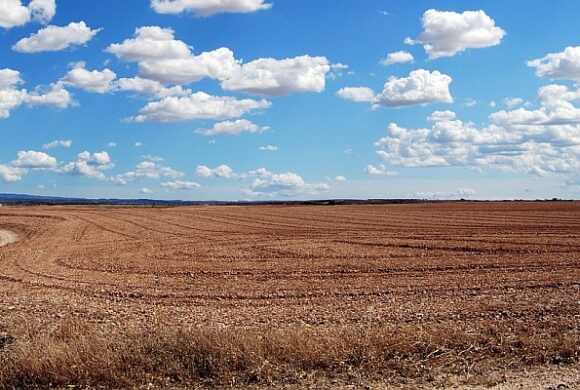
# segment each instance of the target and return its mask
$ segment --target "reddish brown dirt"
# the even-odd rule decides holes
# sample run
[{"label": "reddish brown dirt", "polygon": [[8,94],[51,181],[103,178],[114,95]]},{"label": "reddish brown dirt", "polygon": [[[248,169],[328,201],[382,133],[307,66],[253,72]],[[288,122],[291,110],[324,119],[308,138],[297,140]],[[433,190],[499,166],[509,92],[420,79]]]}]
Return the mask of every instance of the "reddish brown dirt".
[{"label": "reddish brown dirt", "polygon": [[153,319],[162,323],[217,327],[292,327],[305,325],[319,327],[412,324],[453,324],[460,327],[486,322],[510,321],[530,325],[560,321],[580,329],[580,202],[508,202],[504,203],[460,203],[364,206],[271,206],[150,208],[124,207],[7,207],[0,209],[0,228],[17,233],[22,239],[0,249],[0,322],[7,326],[21,318],[60,318],[71,313],[96,324],[145,323]]}]

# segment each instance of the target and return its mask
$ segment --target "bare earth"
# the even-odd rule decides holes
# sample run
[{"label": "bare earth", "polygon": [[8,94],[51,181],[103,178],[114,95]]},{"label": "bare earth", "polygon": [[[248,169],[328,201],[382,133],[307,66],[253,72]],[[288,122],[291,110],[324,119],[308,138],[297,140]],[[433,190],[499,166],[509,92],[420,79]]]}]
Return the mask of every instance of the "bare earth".
[{"label": "bare earth", "polygon": [[0,247],[6,246],[7,245],[18,241],[18,235],[10,231],[4,230],[0,230]]},{"label": "bare earth", "polygon": [[[528,388],[579,388],[580,317],[580,202],[508,202],[354,206],[241,206],[158,208],[130,207],[3,207],[0,217],[0,259],[0,332],[18,336],[21,319],[55,324],[71,315],[105,331],[154,323],[163,326],[243,332],[279,331],[346,332],[373,332],[377,329],[397,329],[410,340],[417,335],[421,341],[409,342],[409,349],[379,361],[395,368],[386,380],[379,371],[361,382],[341,374],[339,382],[332,382],[333,373],[313,381],[309,378],[296,387],[340,387],[363,382],[380,387],[430,388],[434,386],[480,389],[494,385],[501,389]],[[367,369],[370,362],[353,363]]]}]

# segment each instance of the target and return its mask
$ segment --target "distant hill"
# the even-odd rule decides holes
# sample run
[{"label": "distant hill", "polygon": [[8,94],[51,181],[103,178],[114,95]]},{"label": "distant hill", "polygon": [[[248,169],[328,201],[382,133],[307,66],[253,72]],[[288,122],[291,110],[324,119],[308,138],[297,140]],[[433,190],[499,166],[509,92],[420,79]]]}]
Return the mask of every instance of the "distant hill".
[{"label": "distant hill", "polygon": [[416,203],[427,202],[426,200],[410,199],[342,199],[319,200],[297,201],[192,201],[170,200],[134,199],[109,199],[105,198],[95,199],[43,196],[22,194],[16,194],[0,193],[0,204],[9,205],[14,205],[18,204],[23,205],[140,205],[163,206],[192,205],[236,205],[253,204],[257,205],[274,204],[303,205],[313,204],[319,205],[360,204],[377,204]]},{"label": "distant hill", "polygon": [[[119,205],[152,206],[207,205],[330,205],[383,204],[403,204],[426,203],[461,202],[480,202],[480,200],[467,200],[463,199],[457,200],[408,199],[333,199],[311,200],[298,200],[254,201],[193,201],[171,200],[135,199],[124,199],[106,198],[94,199],[44,196],[21,194],[0,193],[0,204],[9,205]],[[560,199],[553,198],[543,200],[539,199],[535,201],[560,201]]]}]

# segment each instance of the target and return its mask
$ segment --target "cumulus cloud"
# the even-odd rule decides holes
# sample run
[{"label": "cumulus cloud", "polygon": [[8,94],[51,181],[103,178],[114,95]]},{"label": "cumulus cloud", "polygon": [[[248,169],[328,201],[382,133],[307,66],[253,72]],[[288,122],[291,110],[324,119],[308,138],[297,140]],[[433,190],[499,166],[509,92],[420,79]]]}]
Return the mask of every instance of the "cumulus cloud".
[{"label": "cumulus cloud", "polygon": [[572,125],[580,123],[580,109],[574,105],[574,101],[580,100],[580,89],[575,90],[571,90],[567,87],[562,85],[547,85],[539,89],[538,96],[541,106],[535,110],[524,108],[508,111],[501,111],[491,114],[490,118],[495,122],[501,125],[506,126],[557,125]]},{"label": "cumulus cloud", "polygon": [[265,100],[239,99],[232,97],[227,97],[213,96],[200,91],[186,96],[178,97],[170,96],[158,101],[150,102],[141,110],[139,115],[131,119],[137,122],[154,121],[164,123],[168,123],[191,120],[202,119],[226,119],[239,117],[245,114],[255,110],[265,109],[271,106],[271,103]]},{"label": "cumulus cloud", "polygon": [[249,13],[261,10],[265,10],[272,7],[272,3],[266,3],[265,0],[151,0],[151,6],[157,13],[166,14],[178,14],[186,12],[195,14],[196,16],[205,17],[220,13]]},{"label": "cumulus cloud", "polygon": [[76,161],[68,163],[63,166],[58,168],[57,172],[73,176],[82,176],[90,179],[103,180],[107,180],[104,171],[112,169],[114,165],[111,160],[109,155],[106,151],[93,153],[86,151],[78,153]]},{"label": "cumulus cloud", "polygon": [[336,94],[341,98],[357,102],[369,102],[375,107],[382,105],[389,107],[400,107],[416,105],[422,105],[439,102],[444,103],[452,103],[453,99],[449,90],[449,86],[452,81],[451,77],[438,71],[430,71],[423,69],[417,69],[409,73],[408,77],[397,78],[392,76],[385,84],[383,90],[380,94],[376,94],[372,89],[364,87],[346,87],[339,90]]},{"label": "cumulus cloud", "polygon": [[559,85],[550,85],[539,89],[540,108],[533,110],[521,108],[510,111],[500,111],[490,115],[493,124],[478,129],[473,123],[454,120],[437,121],[429,128],[423,128],[408,130],[392,122],[388,127],[388,135],[378,140],[375,144],[379,158],[391,164],[413,167],[424,166],[464,166],[476,168],[488,167],[543,176],[548,174],[569,175],[580,170],[580,110],[572,103],[580,98],[580,93]]},{"label": "cumulus cloud", "polygon": [[[111,44],[106,50],[118,57],[121,61],[138,63],[139,78],[155,81],[164,84],[184,85],[206,78],[219,80],[223,89],[270,97],[287,95],[292,93],[321,92],[325,87],[326,76],[331,68],[326,57],[314,57],[307,55],[284,59],[261,58],[244,64],[241,60],[236,59],[234,53],[228,48],[224,47],[194,55],[192,47],[180,40],[176,40],[173,29],[154,26],[146,26],[136,29],[134,37],[119,43]],[[133,83],[133,88],[157,92],[160,86],[146,85],[142,80],[138,86]],[[125,82],[127,89],[131,88],[131,84]]]},{"label": "cumulus cloud", "polygon": [[495,21],[482,10],[476,11],[466,11],[462,13],[441,11],[430,9],[423,14],[422,20],[423,30],[420,36],[415,40],[408,38],[404,42],[410,44],[421,43],[430,59],[434,59],[442,57],[450,57],[467,49],[482,48],[499,45],[506,32],[495,24]]},{"label": "cumulus cloud", "polygon": [[58,164],[55,158],[45,153],[31,150],[32,151],[19,151],[17,154],[17,159],[10,164],[14,167],[28,169],[48,169],[55,168]]},{"label": "cumulus cloud", "polygon": [[17,158],[8,164],[0,164],[0,180],[5,183],[9,183],[19,181],[31,171],[42,170],[55,170],[58,164],[57,160],[53,157],[43,152],[30,150],[28,151],[19,151],[17,154]]},{"label": "cumulus cloud", "polygon": [[376,166],[372,165],[368,165],[365,169],[365,173],[369,175],[382,176],[395,176],[399,174],[395,171],[388,170],[383,164],[379,164]]},{"label": "cumulus cloud", "polygon": [[167,87],[158,81],[137,77],[132,78],[122,78],[117,80],[116,85],[117,89],[121,91],[133,92],[153,96],[160,99],[170,96],[185,96],[192,93],[191,90],[185,89],[180,86]]},{"label": "cumulus cloud", "polygon": [[51,84],[50,89],[46,91],[41,88],[37,88],[32,92],[26,95],[24,102],[32,106],[37,105],[51,106],[54,107],[64,109],[76,104],[69,93],[61,83]]},{"label": "cumulus cloud", "polygon": [[330,189],[329,185],[325,183],[312,184],[306,183],[302,177],[295,173],[290,172],[284,173],[272,173],[263,168],[249,173],[250,175],[254,174],[259,177],[253,180],[249,187],[243,190],[244,194],[255,196],[278,197],[276,196],[286,197],[312,195],[317,195]]},{"label": "cumulus cloud", "polygon": [[146,187],[142,188],[141,188],[139,192],[142,194],[146,194],[145,195],[154,193],[154,191]]},{"label": "cumulus cloud", "polygon": [[90,71],[85,68],[85,62],[79,62],[73,67],[61,81],[66,85],[68,85],[85,90],[86,91],[96,93],[105,93],[113,91],[115,89],[114,82],[116,75],[114,72],[107,68],[101,71],[95,70]]},{"label": "cumulus cloud", "polygon": [[368,102],[370,103],[376,100],[375,92],[371,88],[363,87],[345,87],[336,92],[338,96],[346,100],[350,100],[356,102]]},{"label": "cumulus cloud", "polygon": [[48,26],[31,35],[30,37],[24,38],[19,41],[13,46],[13,50],[23,53],[32,53],[50,51],[60,51],[72,46],[85,44],[93,38],[102,29],[91,29],[82,21],[77,23],[72,22],[68,25],[63,27],[57,26]]},{"label": "cumulus cloud", "polygon": [[198,55],[194,55],[191,47],[184,42],[175,39],[173,30],[169,28],[163,28],[156,26],[147,26],[136,29],[134,38],[128,39],[119,44],[112,44],[106,49],[123,61],[130,62],[137,62],[140,76],[146,79],[153,80],[163,83],[185,84],[200,80],[206,77],[221,80],[230,76],[240,67],[239,61],[235,59],[232,51],[227,48],[221,48],[208,52],[204,52]]},{"label": "cumulus cloud", "polygon": [[232,168],[227,165],[223,164],[213,169],[203,165],[199,165],[196,169],[196,173],[198,176],[205,177],[232,178],[237,177],[237,175]]},{"label": "cumulus cloud", "polygon": [[158,179],[162,177],[173,179],[177,179],[182,178],[185,174],[169,167],[160,166],[156,162],[150,161],[144,161],[139,163],[133,171],[126,172],[122,174],[119,174],[112,178],[113,182],[119,185],[125,185],[138,179]]},{"label": "cumulus cloud", "polygon": [[10,28],[23,25],[33,20],[42,23],[47,23],[56,15],[56,4],[55,0],[31,0],[27,6],[23,5],[21,0],[0,0],[0,27],[9,29]]},{"label": "cumulus cloud", "polygon": [[452,81],[451,77],[438,71],[431,72],[424,69],[419,69],[410,72],[409,76],[401,78],[392,77],[385,83],[383,91],[378,97],[378,102],[383,105],[390,107],[396,107],[414,105],[419,105],[438,102],[447,103],[452,103],[453,99],[449,90],[449,85]]},{"label": "cumulus cloud", "polygon": [[511,109],[521,105],[524,104],[524,99],[519,97],[515,97],[513,98],[505,98],[504,100],[504,104],[509,108],[507,109]]},{"label": "cumulus cloud", "polygon": [[173,190],[189,190],[196,189],[201,187],[201,185],[195,182],[191,181],[172,180],[174,181],[170,181],[162,183],[161,182],[161,186],[172,189]]},{"label": "cumulus cloud", "polygon": [[72,145],[72,140],[56,140],[45,144],[41,147],[46,150],[61,147],[66,148],[70,148]]},{"label": "cumulus cloud", "polygon": [[34,91],[29,92],[25,89],[21,89],[20,86],[23,82],[18,71],[10,69],[0,69],[0,119],[8,118],[13,110],[24,104],[33,105],[45,105],[60,108],[66,108],[74,103],[69,93],[61,84],[57,83],[51,85],[49,90],[44,90],[38,86]]},{"label": "cumulus cloud", "polygon": [[541,58],[526,62],[528,66],[536,68],[536,75],[539,77],[554,79],[563,79],[580,80],[580,46],[574,47],[567,47],[561,52],[548,54]]},{"label": "cumulus cloud", "polygon": [[274,173],[265,168],[260,168],[246,172],[237,173],[227,165],[223,164],[214,168],[203,165],[196,166],[196,174],[201,177],[210,178],[210,177],[228,179],[235,179],[244,182],[249,182],[248,186],[241,191],[245,194],[252,196],[277,197],[277,196],[284,197],[312,195],[317,195],[330,189],[327,183],[307,183],[300,175],[291,172],[281,173]]},{"label": "cumulus cloud", "polygon": [[233,73],[233,75],[222,82],[222,87],[226,90],[237,91],[267,97],[284,96],[292,93],[321,92],[325,89],[326,75],[330,69],[329,61],[324,57],[313,57],[306,55],[297,57],[280,60],[269,58],[264,58],[252,61],[243,65]]},{"label": "cumulus cloud", "polygon": [[427,120],[433,122],[449,121],[453,120],[457,117],[456,116],[455,112],[448,110],[444,110],[446,111],[435,111],[427,117]]},{"label": "cumulus cloud", "polygon": [[32,20],[34,20],[40,23],[46,23],[50,22],[56,13],[56,0],[33,0],[29,3],[28,7],[30,11]]},{"label": "cumulus cloud", "polygon": [[260,146],[258,149],[261,151],[277,151],[278,149],[278,147],[274,145],[266,145],[264,146]]},{"label": "cumulus cloud", "polygon": [[257,125],[250,121],[245,119],[240,119],[233,121],[226,121],[217,123],[210,129],[196,130],[195,133],[200,134],[207,136],[224,135],[238,135],[245,132],[250,133],[259,133],[264,132],[269,130],[270,128],[266,126],[261,126]]},{"label": "cumulus cloud", "polygon": [[405,63],[409,63],[414,61],[414,58],[412,54],[405,51],[396,51],[398,52],[389,53],[385,59],[381,60],[381,64],[388,66],[395,64]]},{"label": "cumulus cloud", "polygon": [[143,61],[139,63],[139,72],[143,77],[166,83],[185,84],[200,80],[206,77],[212,79],[223,80],[232,75],[239,66],[239,62],[235,59],[234,54],[229,48],[219,48],[218,49],[196,55],[190,54],[187,58],[160,59]]},{"label": "cumulus cloud", "polygon": [[9,165],[0,164],[0,180],[5,183],[10,183],[14,182],[21,181],[23,177],[28,173],[27,169],[20,168]]},{"label": "cumulus cloud", "polygon": [[174,31],[170,28],[163,28],[156,26],[146,26],[135,29],[134,38],[128,39],[119,44],[111,44],[106,50],[118,57],[121,61],[134,62],[163,59],[169,59],[186,58],[191,55],[191,49],[188,45],[181,41],[174,39]]},{"label": "cumulus cloud", "polygon": [[336,182],[337,181],[343,182],[348,180],[347,179],[345,176],[341,175],[337,175],[335,178]]}]

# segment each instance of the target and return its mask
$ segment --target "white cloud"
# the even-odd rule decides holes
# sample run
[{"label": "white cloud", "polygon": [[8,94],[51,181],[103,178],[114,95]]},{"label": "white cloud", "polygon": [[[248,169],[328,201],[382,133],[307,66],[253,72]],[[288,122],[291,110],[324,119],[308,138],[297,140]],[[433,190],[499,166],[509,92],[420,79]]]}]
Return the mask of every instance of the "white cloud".
[{"label": "white cloud", "polygon": [[272,3],[266,3],[265,0],[151,0],[151,7],[157,12],[163,14],[178,14],[186,12],[193,13],[198,16],[205,17],[220,13],[249,13],[261,10],[265,10],[272,7]]},{"label": "white cloud", "polygon": [[326,74],[326,78],[333,80],[334,80],[345,75],[345,70],[347,75],[351,75],[354,74],[354,71],[346,71],[349,67],[348,65],[341,63],[334,63],[329,65],[331,66],[330,67],[331,71]]},{"label": "white cloud", "polygon": [[20,72],[8,68],[0,69],[0,89],[11,88],[17,85],[22,83],[22,80],[20,76]]},{"label": "white cloud", "polygon": [[249,112],[270,107],[271,103],[265,100],[258,101],[250,99],[238,99],[231,97],[222,97],[209,95],[203,92],[196,92],[188,96],[178,97],[167,97],[161,100],[149,103],[141,110],[139,115],[131,119],[137,122],[152,121],[167,123],[200,119],[226,119],[239,117]]},{"label": "white cloud", "polygon": [[155,192],[150,189],[146,187],[142,188],[141,188],[139,192],[142,194],[151,194]]},{"label": "white cloud", "polygon": [[524,99],[523,99],[519,97],[516,97],[512,98],[505,98],[504,100],[504,104],[509,108],[507,109],[511,109],[521,105],[524,103]]},{"label": "white cloud", "polygon": [[446,111],[435,111],[427,117],[427,120],[432,122],[449,121],[453,120],[457,117],[456,116],[455,112],[448,110],[444,110]]},{"label": "white cloud", "polygon": [[310,195],[317,195],[330,189],[327,183],[312,184],[306,183],[302,177],[294,173],[289,172],[276,174],[268,171],[263,168],[249,173],[251,175],[253,174],[260,177],[253,180],[249,188],[242,190],[245,194],[253,196],[261,196],[274,197],[279,196],[286,197]]},{"label": "white cloud", "polygon": [[203,177],[211,177],[228,178],[232,178],[237,177],[236,173],[234,172],[232,168],[227,165],[224,164],[212,169],[204,165],[197,166],[196,171],[196,175]]},{"label": "white cloud", "polygon": [[56,170],[60,173],[75,176],[82,176],[91,179],[102,180],[106,180],[106,175],[102,172],[112,169],[114,165],[111,160],[109,155],[106,151],[93,153],[85,151],[78,154],[76,161],[68,163]]},{"label": "white cloud", "polygon": [[259,133],[264,132],[269,130],[270,128],[266,126],[262,127],[255,124],[248,120],[244,119],[240,119],[233,121],[226,121],[217,123],[210,129],[197,130],[196,133],[201,134],[206,136],[225,135],[238,135],[244,132],[251,133]]},{"label": "white cloud", "polygon": [[536,68],[536,76],[553,79],[563,79],[580,80],[580,46],[574,47],[567,47],[561,52],[548,54],[544,57],[527,62],[528,66]]},{"label": "white cloud", "polygon": [[562,85],[548,85],[539,89],[538,95],[541,105],[540,109],[532,110],[524,108],[520,108],[510,111],[500,111],[492,114],[490,117],[493,121],[504,126],[526,125],[524,126],[537,125],[567,125],[580,124],[580,108],[574,106],[573,102],[580,99],[580,89],[573,91]]},{"label": "white cloud", "polygon": [[34,91],[29,93],[26,89],[19,89],[19,86],[22,82],[19,71],[10,69],[0,69],[0,119],[9,118],[11,111],[24,104],[32,105],[46,105],[61,108],[65,108],[73,104],[70,94],[65,90],[61,84],[57,83],[50,86],[50,90],[44,91],[38,87]]},{"label": "white cloud", "polygon": [[381,60],[381,64],[388,66],[395,64],[405,63],[409,63],[414,61],[414,58],[412,54],[405,51],[396,51],[398,52],[389,53],[385,59]]},{"label": "white cloud", "polygon": [[5,183],[9,183],[19,181],[32,170],[32,171],[41,170],[54,170],[58,164],[57,160],[53,157],[43,152],[30,150],[28,151],[19,151],[17,154],[17,158],[8,164],[0,164],[0,180]]},{"label": "white cloud", "polygon": [[28,6],[24,6],[20,0],[0,0],[0,27],[9,29],[10,28],[23,25],[33,20],[42,23],[47,23],[53,18],[56,13],[56,4],[55,0],[33,0],[29,2]]},{"label": "white cloud", "polygon": [[440,11],[433,9],[429,9],[422,16],[423,33],[415,40],[408,38],[404,42],[410,44],[421,43],[430,59],[435,59],[441,57],[450,57],[467,49],[482,48],[499,45],[506,32],[501,28],[495,25],[495,21],[482,10],[476,11],[466,11],[462,13]]},{"label": "white cloud", "polygon": [[43,23],[49,23],[56,14],[56,0],[33,0],[29,3],[28,7],[30,11],[32,19],[38,22]]},{"label": "white cloud", "polygon": [[580,92],[570,90],[562,85],[549,85],[540,89],[538,94],[541,105],[536,111],[520,108],[510,111],[500,111],[489,115],[494,123],[479,129],[473,123],[456,120],[435,121],[432,127],[408,130],[392,122],[388,128],[388,135],[376,142],[378,157],[391,164],[413,167],[422,166],[463,166],[477,168],[488,167],[543,176],[548,174],[567,175],[580,171],[580,109],[572,104],[580,98]]},{"label": "white cloud", "polygon": [[92,39],[101,29],[91,29],[82,21],[77,23],[72,22],[68,25],[63,27],[55,26],[48,26],[40,30],[36,33],[27,38],[23,38],[13,46],[13,50],[23,53],[32,53],[48,51],[59,51],[75,45],[83,45]]},{"label": "white cloud", "polygon": [[375,92],[371,88],[363,87],[345,87],[336,92],[338,96],[344,99],[349,100],[356,102],[374,102],[376,99]]},{"label": "white cloud", "polygon": [[45,153],[31,150],[32,151],[19,151],[17,154],[17,159],[10,164],[14,167],[28,169],[48,169],[55,168],[58,164],[57,160],[53,157]]},{"label": "white cloud", "polygon": [[41,147],[46,150],[61,147],[66,148],[70,148],[72,145],[72,140],[56,140],[45,144]]},{"label": "white cloud", "polygon": [[187,181],[176,180],[172,181],[161,183],[161,186],[175,190],[189,190],[196,189],[201,187],[201,185],[197,183],[192,181]]},{"label": "white cloud", "polygon": [[122,91],[135,92],[141,94],[151,95],[161,99],[170,96],[184,96],[191,94],[191,90],[184,89],[180,86],[166,87],[160,82],[139,77],[135,77],[133,78],[122,78],[117,80],[117,86],[118,90]]},{"label": "white cloud", "polygon": [[[326,57],[314,57],[307,55],[279,60],[271,58],[262,58],[243,64],[241,60],[236,59],[233,52],[229,48],[223,47],[194,56],[193,48],[182,41],[175,39],[173,29],[154,26],[147,26],[136,29],[134,37],[117,44],[112,44],[106,49],[122,61],[138,63],[139,78],[155,81],[165,84],[185,85],[206,78],[219,80],[223,89],[248,93],[263,96],[281,96],[293,93],[310,92],[322,92],[325,87],[326,76],[331,68]],[[150,90],[159,96],[160,85],[146,84],[142,80],[138,83],[126,81],[124,85],[125,90]],[[334,64],[336,69],[344,69],[344,64]],[[171,95],[182,94],[177,91]]]},{"label": "white cloud", "polygon": [[365,173],[369,175],[384,176],[395,176],[399,174],[395,171],[391,171],[386,168],[383,164],[378,164],[377,166],[369,165],[365,168]]},{"label": "white cloud", "polygon": [[13,87],[9,87],[5,88],[0,88],[0,119],[9,118],[11,111],[23,104],[26,100],[28,95],[26,90],[19,90]]},{"label": "white cloud", "polygon": [[42,105],[55,107],[64,109],[76,104],[73,100],[69,92],[65,89],[61,83],[55,83],[50,86],[50,90],[45,92],[41,89],[37,88],[34,92],[28,93],[25,99],[25,102],[30,105]]},{"label": "white cloud", "polygon": [[222,86],[225,90],[238,91],[267,97],[282,96],[293,93],[316,92],[322,92],[325,88],[326,75],[331,68],[326,57],[313,57],[305,55],[297,57],[280,60],[269,58],[258,59],[245,64],[233,73],[233,75],[222,82]]},{"label": "white cloud", "polygon": [[128,62],[137,62],[150,60],[188,58],[191,54],[191,49],[188,45],[181,41],[174,39],[174,31],[170,28],[163,28],[156,26],[146,26],[135,29],[135,38],[125,40],[122,44],[111,44],[106,50],[119,58],[120,60]]},{"label": "white cloud", "polygon": [[61,81],[66,85],[68,85],[85,90],[86,91],[96,93],[105,93],[113,91],[115,89],[114,80],[116,79],[116,75],[114,72],[107,68],[101,71],[96,70],[90,71],[85,68],[85,62],[79,62],[73,67]]},{"label": "white cloud", "polygon": [[14,182],[21,181],[24,175],[28,173],[27,169],[20,168],[7,165],[0,164],[0,180],[5,183],[10,183]]},{"label": "white cloud", "polygon": [[341,175],[337,175],[335,178],[336,181],[340,181],[342,182],[347,181],[347,178],[346,177]]},{"label": "white cloud", "polygon": [[229,48],[219,48],[212,51],[202,53],[196,56],[192,54],[185,58],[165,59],[158,59],[139,62],[139,72],[143,77],[166,83],[185,84],[197,81],[206,77],[219,80],[223,80],[231,76],[240,66],[238,60],[235,59],[234,54]]},{"label": "white cloud", "polygon": [[118,145],[114,142],[109,142],[107,145],[108,148],[114,148]]},{"label": "white cloud", "polygon": [[184,173],[168,167],[163,167],[152,161],[143,161],[136,166],[135,170],[119,174],[112,178],[112,181],[119,185],[125,185],[137,179],[158,179],[162,177],[166,177],[172,179],[178,179],[184,177]]},{"label": "white cloud", "polygon": [[261,151],[277,151],[278,149],[278,147],[274,145],[266,145],[264,146],[260,146],[258,149]]},{"label": "white cloud", "polygon": [[424,69],[419,69],[410,72],[409,77],[399,78],[392,77],[386,83],[382,92],[378,97],[379,103],[389,107],[395,107],[433,103],[437,102],[448,103],[454,102],[449,90],[449,85],[452,81],[451,77],[438,71],[431,72]]},{"label": "white cloud", "polygon": [[111,44],[106,50],[117,56],[120,60],[128,62],[138,62],[139,73],[143,78],[157,81],[162,83],[185,84],[200,80],[206,77],[222,80],[230,76],[240,67],[239,61],[235,59],[232,51],[227,48],[221,48],[208,52],[204,52],[196,56],[192,53],[192,48],[184,42],[174,38],[174,31],[169,28],[163,28],[156,26],[147,26],[136,29],[134,38],[126,40],[119,44]]}]

